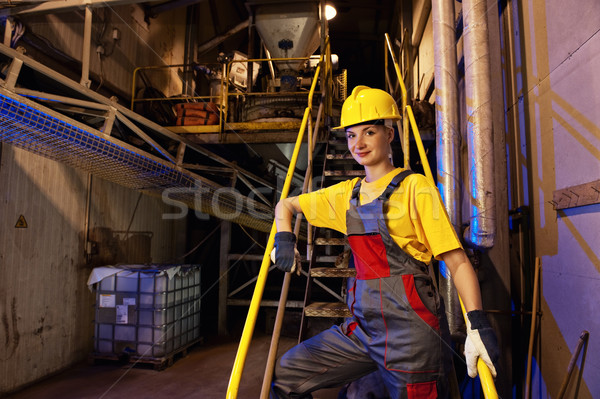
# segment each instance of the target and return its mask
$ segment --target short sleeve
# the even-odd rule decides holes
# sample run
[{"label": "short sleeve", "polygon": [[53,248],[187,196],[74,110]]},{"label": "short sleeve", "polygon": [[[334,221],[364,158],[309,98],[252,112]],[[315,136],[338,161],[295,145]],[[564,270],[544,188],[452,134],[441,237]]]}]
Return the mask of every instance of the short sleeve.
[{"label": "short sleeve", "polygon": [[349,207],[349,203],[353,188],[358,180],[358,178],[350,180],[344,181],[326,188],[309,193],[303,194],[298,197],[302,212],[309,223],[317,227],[323,227],[332,229],[346,234],[346,212]]},{"label": "short sleeve", "polygon": [[451,250],[462,248],[460,241],[453,226],[450,222],[445,208],[438,191],[436,187],[430,184],[428,180],[422,175],[415,174],[407,178],[410,202],[409,211],[418,241],[424,244],[435,258],[439,260],[439,255]]}]

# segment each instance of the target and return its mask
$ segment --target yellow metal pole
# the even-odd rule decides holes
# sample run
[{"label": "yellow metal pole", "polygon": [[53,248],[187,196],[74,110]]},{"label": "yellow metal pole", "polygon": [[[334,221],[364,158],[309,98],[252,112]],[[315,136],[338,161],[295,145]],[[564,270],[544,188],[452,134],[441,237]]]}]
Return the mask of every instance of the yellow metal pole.
[{"label": "yellow metal pole", "polygon": [[407,114],[410,121],[418,151],[420,156],[424,171],[426,176],[432,185],[436,185],[435,184],[433,177],[426,155],[420,135],[412,109],[410,106],[407,106]]},{"label": "yellow metal pole", "polygon": [[[488,399],[497,399],[498,395],[495,386],[491,372],[485,363],[479,357],[477,364],[477,368],[485,398]],[[407,113],[412,127],[413,133],[425,174],[429,181],[434,184],[433,176],[426,156],[422,142],[411,107],[407,105]],[[464,318],[466,319],[467,315],[462,300],[459,295],[459,299]]]},{"label": "yellow metal pole", "polygon": [[[276,226],[274,221],[272,226],[254,291],[249,310],[240,341],[237,354],[234,363],[229,383],[226,398],[233,399],[237,398],[241,377],[256,321],[259,308],[263,293],[270,264],[270,253],[274,246],[274,238],[276,231]],[[288,195],[300,148],[302,143],[304,132],[306,130],[307,122],[311,110],[307,107],[305,111],[290,163],[282,191],[280,199],[284,199]]]},{"label": "yellow metal pole", "polygon": [[[477,369],[485,399],[498,399],[498,395],[496,389],[490,369],[488,367],[481,358],[478,358],[477,365]],[[465,307],[462,300],[459,295],[459,299],[464,318],[466,323],[467,316]]]},{"label": "yellow metal pole", "polygon": [[406,111],[407,103],[407,91],[404,83],[403,76],[401,72],[394,52],[391,43],[390,39],[388,34],[386,32],[385,36],[385,40],[397,75],[401,90],[402,98],[403,129],[403,138],[405,146],[404,151],[404,167],[409,168],[410,153],[409,148],[409,122],[407,118],[407,109]]}]

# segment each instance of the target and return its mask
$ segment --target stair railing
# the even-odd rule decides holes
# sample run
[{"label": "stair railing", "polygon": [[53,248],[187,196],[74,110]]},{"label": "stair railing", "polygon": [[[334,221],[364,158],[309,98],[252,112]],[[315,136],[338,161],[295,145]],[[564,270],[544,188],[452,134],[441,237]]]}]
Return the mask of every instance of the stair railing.
[{"label": "stair railing", "polygon": [[[231,374],[226,397],[230,399],[235,399],[237,396],[245,362],[252,337],[267,277],[269,267],[271,263],[270,254],[274,247],[274,236],[277,231],[274,220],[271,229],[248,312]],[[290,188],[305,130],[309,129],[308,145],[309,157],[311,161],[317,134],[311,133],[312,119],[313,97],[323,64],[326,71],[330,70],[330,58],[321,56],[315,72],[309,93],[307,106],[305,110],[281,194],[280,200],[287,198]],[[268,389],[270,385],[271,376],[276,355],[277,345],[281,323],[276,320],[274,334],[275,343],[271,345],[267,368],[269,375],[265,374],[265,379],[269,382],[263,385],[263,392],[260,397],[268,393]],[[279,307],[284,307],[287,299],[287,290],[290,280],[290,273],[286,273],[282,290]],[[317,133],[323,109],[322,100],[314,129]],[[307,176],[312,176],[312,162],[308,163]],[[310,188],[306,182],[303,187],[303,192]],[[321,82],[321,88],[326,87],[327,82]],[[297,218],[295,229],[296,234],[299,223]],[[327,37],[326,46],[329,49],[329,41]],[[308,183],[311,179],[305,179]],[[278,309],[278,316],[281,314]]]},{"label": "stair railing", "polygon": [[[404,152],[405,168],[409,168],[409,135],[407,123],[409,121],[418,150],[421,162],[426,176],[431,183],[435,184],[416,122],[411,106],[407,104],[407,92],[401,72],[390,41],[389,35],[386,32],[385,37],[386,46],[391,57],[401,89],[402,97],[402,108],[404,126],[403,130],[404,144],[403,150]],[[478,358],[477,367],[484,395],[486,399],[497,399],[498,395],[496,389],[491,372],[481,358]],[[466,320],[466,312],[462,300],[459,295],[463,316]],[[387,76],[388,56],[388,52],[385,53],[386,78]]]}]

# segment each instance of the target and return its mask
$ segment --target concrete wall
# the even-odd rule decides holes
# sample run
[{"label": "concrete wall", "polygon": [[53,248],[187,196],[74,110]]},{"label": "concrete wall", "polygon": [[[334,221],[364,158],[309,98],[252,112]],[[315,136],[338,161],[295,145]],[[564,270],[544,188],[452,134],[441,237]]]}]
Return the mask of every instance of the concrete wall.
[{"label": "concrete wall", "polygon": [[[556,212],[550,202],[555,190],[600,179],[600,84],[598,78],[600,67],[600,4],[595,0],[581,0],[575,5],[555,0],[510,2],[505,15],[505,70],[507,78],[507,124],[514,138],[514,145],[508,149],[511,157],[512,207],[525,205],[532,208],[535,245],[535,255],[541,259],[541,327],[534,358],[532,393],[534,398],[556,397],[581,332],[585,329],[591,333],[579,398],[600,398],[600,364],[598,356],[600,352],[600,283],[600,228],[600,205],[596,204]],[[566,396],[573,398],[575,375]]]},{"label": "concrete wall", "polygon": [[[186,8],[183,7],[159,14],[156,18],[145,18],[144,9],[139,5],[134,4],[116,7],[102,7],[93,9],[92,35],[90,66],[91,89],[97,90],[108,85],[112,89],[118,90],[123,97],[131,95],[133,71],[137,67],[174,65],[183,63],[185,40]],[[63,58],[58,54],[63,53],[81,62],[83,48],[84,14],[83,10],[73,11],[30,15],[22,18],[26,27],[25,38],[30,32],[43,38],[55,48],[50,54],[56,61],[64,63]],[[167,96],[180,95],[184,83],[178,75],[178,68],[147,71],[145,73],[151,85],[160,90]],[[40,54],[25,40],[21,40],[17,44],[24,46],[34,57]],[[119,40],[113,40],[113,29],[118,29]],[[136,86],[138,90],[145,86],[139,77]],[[97,50],[100,45],[104,54],[99,56]],[[81,71],[77,70],[79,74],[73,78],[79,81]],[[41,62],[53,62],[44,58]]]},{"label": "concrete wall", "polygon": [[[87,174],[8,145],[2,145],[0,167],[0,373],[0,394],[12,391],[59,371],[85,358],[92,351],[93,337],[94,295],[87,289],[86,282],[93,266],[122,263],[178,262],[177,257],[185,252],[186,220],[162,220],[162,214],[172,212],[159,198],[149,197],[94,177],[89,182]],[[146,23],[141,6],[130,5],[94,9],[90,74],[102,78],[93,80],[91,87],[95,91],[102,85],[108,85],[130,94],[133,69],[137,66],[179,64],[183,62],[185,22],[185,8],[165,12]],[[38,60],[60,71],[64,59],[82,60],[83,11],[74,11],[22,17],[28,32],[42,38],[55,49]],[[152,85],[169,95],[181,93],[183,86],[176,69],[149,76]],[[92,257],[84,256],[86,229],[86,202],[90,192],[89,223],[89,240],[94,243]],[[26,47],[29,55],[43,55],[23,39],[18,44]],[[104,45],[105,54],[100,60],[95,51],[98,44]],[[112,40],[113,27],[119,30],[119,40]],[[22,215],[26,228],[15,228]],[[78,81],[80,77],[71,73],[71,77]]]},{"label": "concrete wall", "polygon": [[[147,197],[93,177],[90,216],[90,239],[99,239],[97,252],[87,264],[84,254],[84,232],[88,186],[88,175],[55,162],[7,145],[3,145],[0,162],[0,280],[0,378],[0,395],[57,372],[85,358],[92,350],[94,306],[94,295],[87,289],[86,282],[92,267],[107,261],[126,263],[143,262],[164,262],[184,253],[185,220],[162,220],[162,213],[171,211],[157,198]],[[22,215],[27,224],[26,228],[15,227]],[[135,235],[125,236],[122,232],[128,230]],[[143,235],[152,239],[135,240]]]},{"label": "concrete wall", "polygon": [[[521,353],[523,357],[505,360],[500,371],[504,374],[496,382],[503,396],[523,396],[527,345],[529,333],[529,316],[524,316],[511,338],[509,308],[498,298],[522,300],[525,310],[530,309],[534,256],[541,259],[541,320],[534,348],[532,398],[556,397],[567,371],[567,366],[583,329],[591,333],[579,398],[600,398],[600,365],[595,354],[600,353],[600,309],[596,305],[600,300],[600,249],[600,204],[592,205],[555,212],[550,201],[555,190],[600,179],[600,99],[597,74],[600,64],[600,3],[594,0],[584,0],[575,6],[554,0],[532,0],[521,2],[488,2],[488,19],[494,100],[494,129],[497,161],[496,168],[508,168],[508,194],[504,190],[506,183],[496,182],[500,190],[496,195],[508,199],[508,203],[498,202],[499,222],[511,210],[527,206],[531,211],[533,241],[529,248],[519,247],[519,238],[526,239],[527,232],[520,232],[511,225],[510,276],[506,252],[498,255],[498,246],[508,247],[505,222],[498,227],[502,240],[483,258],[500,274],[492,276],[484,263],[480,272],[485,307],[506,313],[490,314],[492,322],[501,333],[500,339],[504,354]],[[430,21],[428,20],[418,52],[413,77],[415,86],[423,74],[433,70],[427,47],[432,46]],[[500,280],[490,296],[486,276]],[[565,397],[573,397],[577,369]],[[459,85],[459,102],[465,105],[463,81]],[[458,59],[462,58],[462,41],[458,42]],[[413,6],[417,11],[422,2],[413,0]],[[464,108],[461,112],[461,125],[465,124]],[[462,3],[456,2],[457,13]],[[528,260],[528,248],[533,254]]]}]

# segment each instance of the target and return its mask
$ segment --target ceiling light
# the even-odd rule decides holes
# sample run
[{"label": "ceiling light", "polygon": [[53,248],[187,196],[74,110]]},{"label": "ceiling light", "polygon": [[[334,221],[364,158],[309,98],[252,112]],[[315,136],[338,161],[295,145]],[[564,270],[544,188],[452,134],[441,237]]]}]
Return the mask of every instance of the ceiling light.
[{"label": "ceiling light", "polygon": [[325,9],[326,19],[329,20],[333,19],[336,16],[337,12],[336,8],[332,5],[330,4],[326,4]]}]

